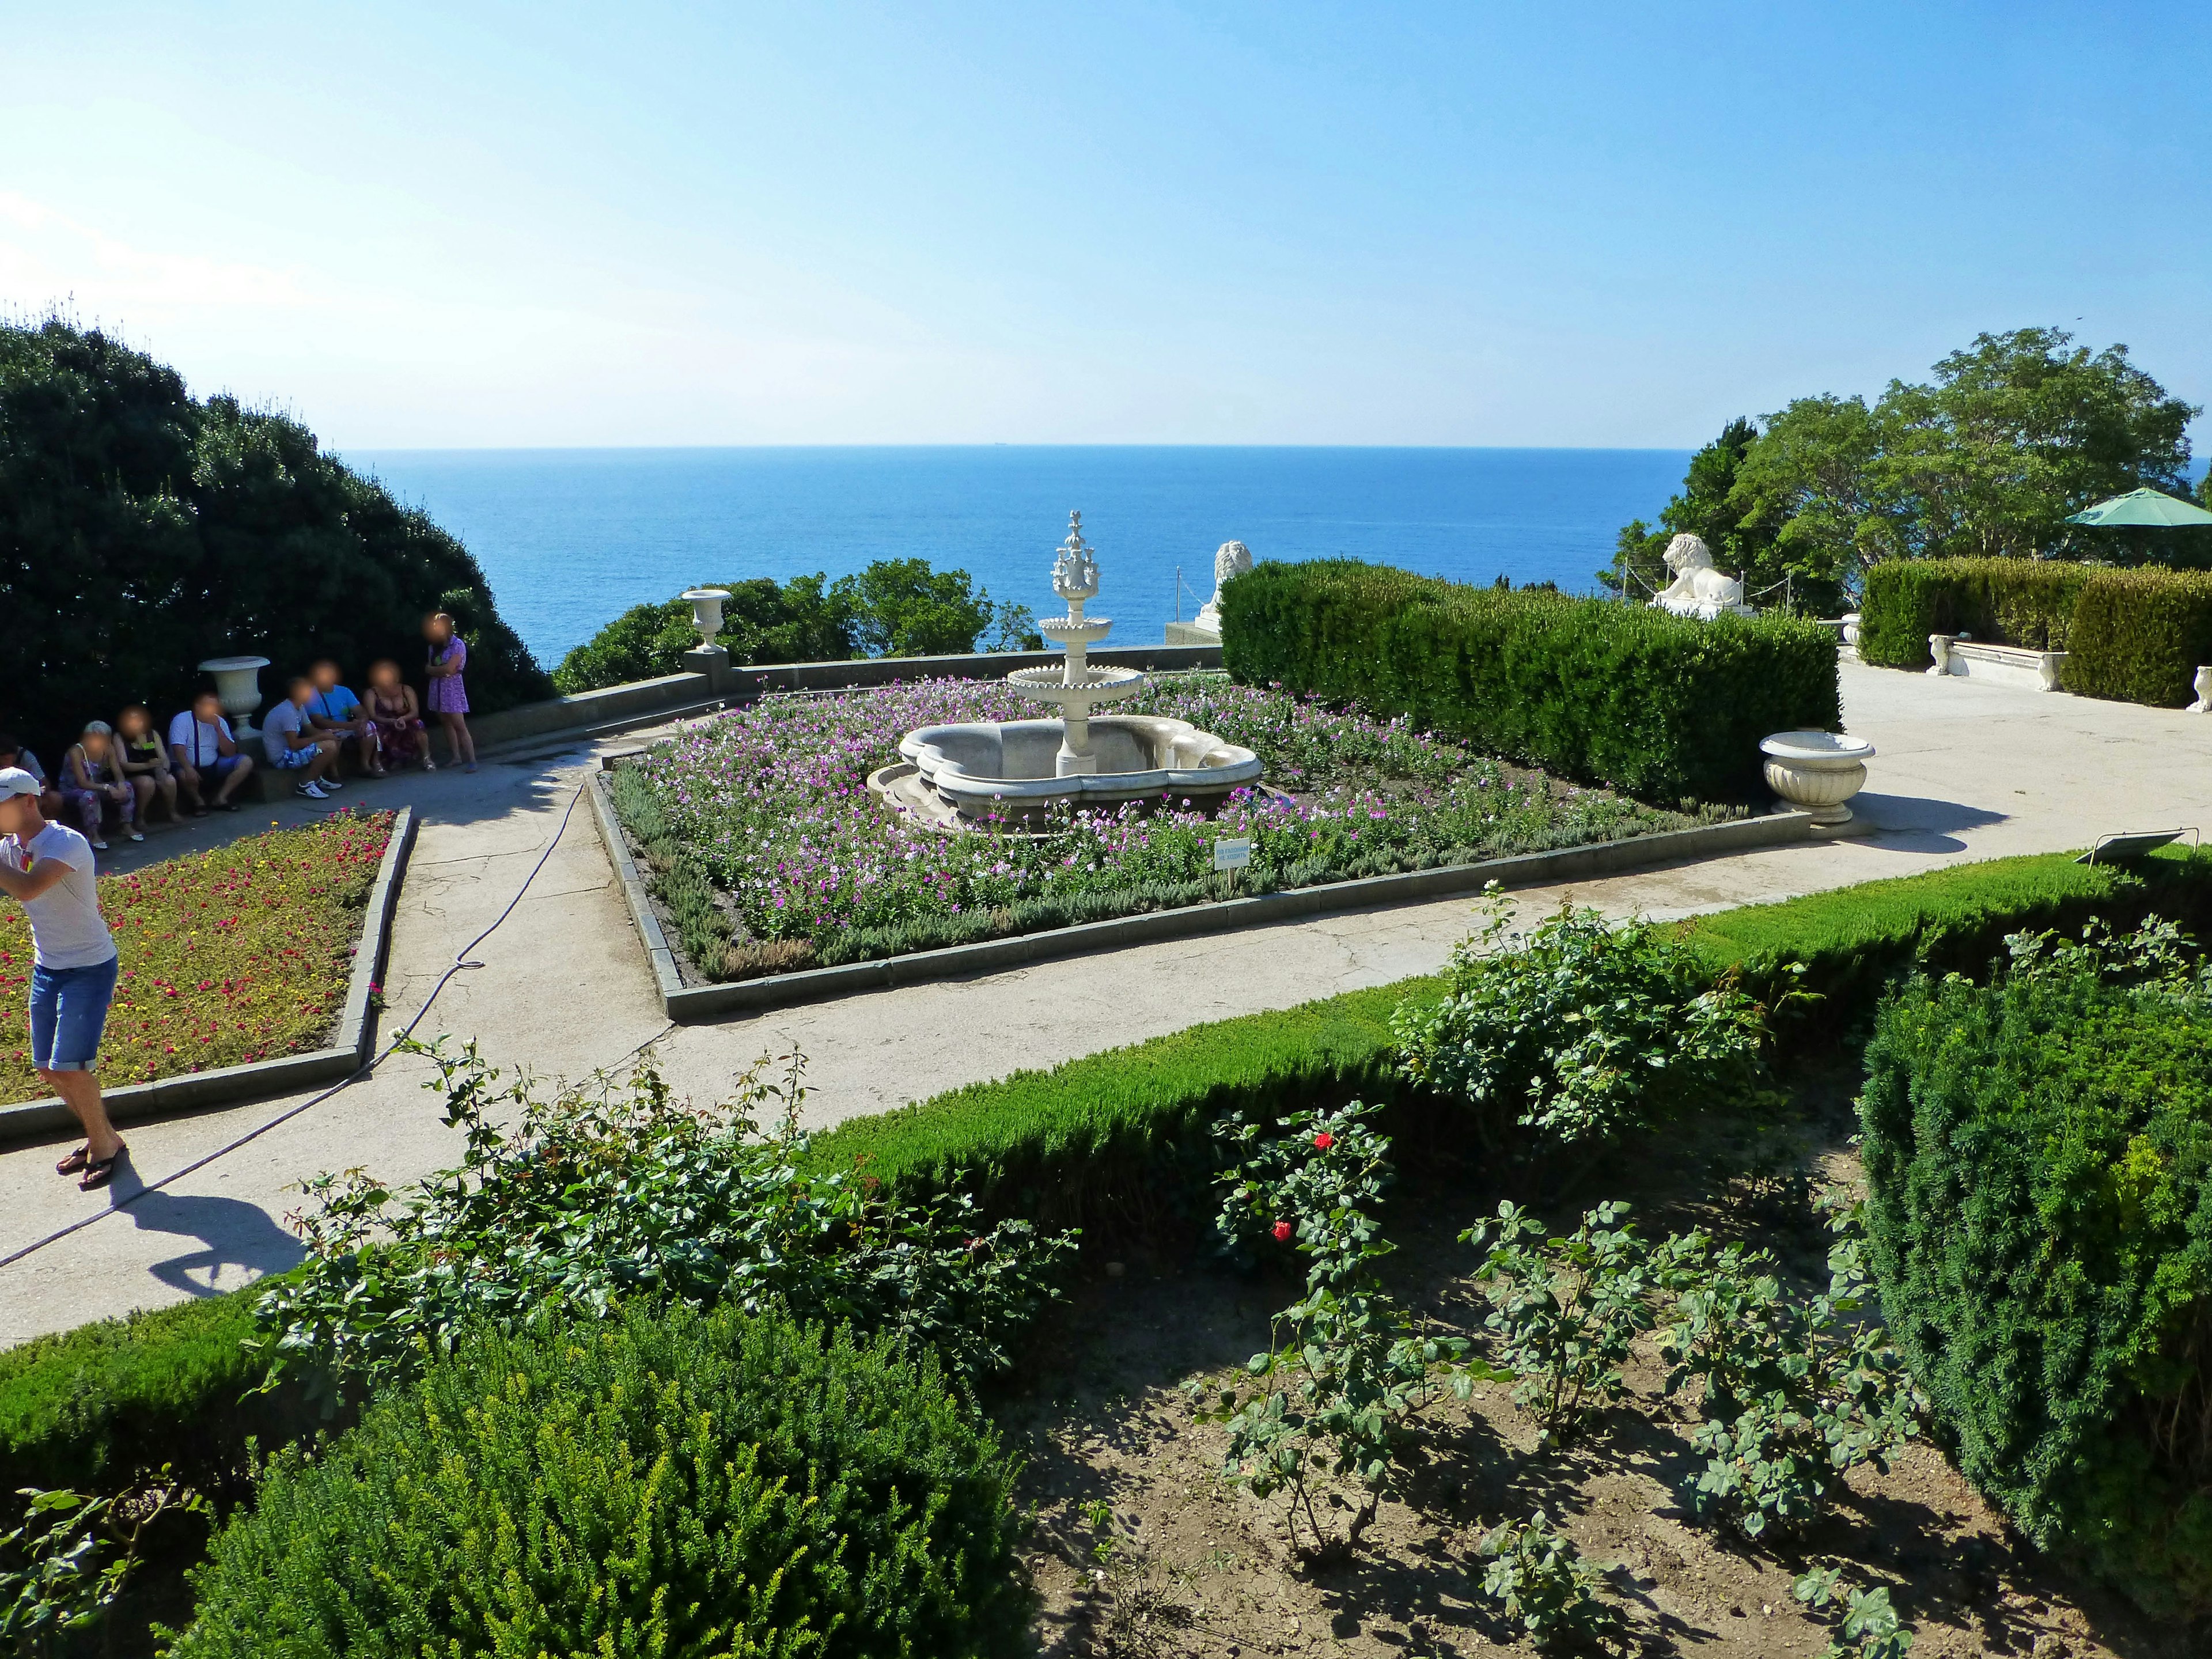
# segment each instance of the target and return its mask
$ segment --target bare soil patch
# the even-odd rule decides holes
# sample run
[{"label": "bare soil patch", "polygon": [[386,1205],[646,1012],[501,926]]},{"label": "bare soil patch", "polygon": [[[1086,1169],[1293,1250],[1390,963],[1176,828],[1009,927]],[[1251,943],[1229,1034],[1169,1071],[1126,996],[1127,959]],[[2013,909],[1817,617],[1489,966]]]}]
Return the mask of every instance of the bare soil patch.
[{"label": "bare soil patch", "polygon": [[[1664,1369],[1647,1339],[1628,1375],[1632,1393],[1582,1443],[1547,1452],[1505,1385],[1480,1385],[1466,1405],[1446,1398],[1425,1416],[1410,1481],[1382,1507],[1354,1557],[1302,1560],[1287,1547],[1279,1500],[1261,1503],[1217,1480],[1226,1431],[1196,1417],[1182,1384],[1221,1380],[1267,1346],[1268,1316],[1295,1298],[1293,1280],[1241,1274],[1192,1248],[1138,1249],[1084,1285],[1028,1369],[1028,1389],[999,1402],[994,1413],[1030,1459],[1024,1494],[1033,1520],[1030,1564],[1041,1599],[1034,1634],[1041,1655],[1267,1655],[1423,1656],[1536,1651],[1481,1594],[1478,1541],[1491,1526],[1544,1509],[1597,1565],[1631,1634],[1621,1651],[1647,1655],[1820,1656],[1831,1626],[1794,1600],[1791,1581],[1810,1565],[1841,1565],[1859,1586],[1885,1585],[1917,1634],[1915,1658],[1994,1654],[2045,1659],[2172,1659],[2203,1650],[2186,1632],[2151,1620],[2116,1595],[2073,1576],[2019,1538],[1925,1438],[1913,1444],[1887,1474],[1861,1469],[1839,1510],[1798,1539],[1753,1545],[1696,1517],[1690,1499],[1704,1462],[1688,1443],[1695,1411],[1662,1395]],[[1741,1141],[1650,1147],[1624,1173],[1594,1179],[1541,1212],[1555,1222],[1604,1197],[1626,1198],[1647,1237],[1696,1225],[1772,1249],[1807,1285],[1825,1282],[1826,1239],[1795,1181],[1724,1176],[1744,1162]],[[1480,1339],[1486,1304],[1469,1280],[1476,1255],[1457,1235],[1513,1188],[1401,1146],[1401,1185],[1389,1216],[1396,1293],[1451,1330]],[[1850,1179],[1855,1055],[1802,1085],[1800,1170],[1823,1181]]]}]

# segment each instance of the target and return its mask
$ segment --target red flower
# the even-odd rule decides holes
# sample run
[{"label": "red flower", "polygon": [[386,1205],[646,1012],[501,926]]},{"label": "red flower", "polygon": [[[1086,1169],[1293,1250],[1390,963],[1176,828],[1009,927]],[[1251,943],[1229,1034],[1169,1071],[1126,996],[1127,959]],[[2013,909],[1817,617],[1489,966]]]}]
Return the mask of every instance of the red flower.
[{"label": "red flower", "polygon": [[1273,1224],[1272,1230],[1273,1237],[1279,1243],[1288,1243],[1293,1236],[1293,1229],[1291,1224],[1285,1219]]},{"label": "red flower", "polygon": [[1329,1132],[1322,1131],[1314,1135],[1313,1143],[1317,1149],[1323,1151],[1329,1150],[1334,1144],[1334,1137]]}]

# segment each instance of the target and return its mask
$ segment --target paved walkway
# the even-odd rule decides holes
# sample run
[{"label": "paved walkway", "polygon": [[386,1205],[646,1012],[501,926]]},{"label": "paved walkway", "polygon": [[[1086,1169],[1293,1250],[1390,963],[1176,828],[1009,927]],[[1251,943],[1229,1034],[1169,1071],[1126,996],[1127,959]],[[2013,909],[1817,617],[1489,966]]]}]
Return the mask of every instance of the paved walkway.
[{"label": "paved walkway", "polygon": [[[810,1120],[819,1124],[1187,1026],[1434,970],[1468,927],[1466,900],[1418,904],[1140,947],[1115,955],[1109,990],[1097,958],[1047,963],[962,981],[879,992],[706,1026],[668,1030],[588,814],[580,805],[521,903],[441,995],[422,1031],[473,1034],[491,1058],[549,1074],[586,1075],[653,1042],[678,1091],[709,1097],[758,1054],[799,1049],[810,1059]],[[1877,834],[1522,893],[1527,908],[1553,908],[1563,898],[1665,918],[1923,870],[1948,862],[2077,847],[2110,830],[2212,823],[2212,719],[1845,665],[1846,721],[1881,750],[1860,807]],[[120,1311],[231,1288],[298,1256],[282,1216],[298,1201],[289,1188],[319,1170],[361,1165],[403,1181],[449,1162],[454,1149],[418,1061],[392,1060],[374,1076],[198,1172],[0,1273],[0,1345]],[[550,747],[487,763],[476,776],[441,772],[348,791],[348,801],[416,804],[425,820],[399,907],[387,984],[386,1032],[413,1013],[459,951],[497,916],[545,848],[598,750]],[[104,1204],[52,1173],[59,1143],[0,1152],[0,1255]],[[135,1179],[157,1179],[276,1117],[302,1096],[129,1128]],[[141,856],[160,857],[239,825],[236,820],[152,838]],[[263,817],[304,817],[304,803],[262,812]]]}]

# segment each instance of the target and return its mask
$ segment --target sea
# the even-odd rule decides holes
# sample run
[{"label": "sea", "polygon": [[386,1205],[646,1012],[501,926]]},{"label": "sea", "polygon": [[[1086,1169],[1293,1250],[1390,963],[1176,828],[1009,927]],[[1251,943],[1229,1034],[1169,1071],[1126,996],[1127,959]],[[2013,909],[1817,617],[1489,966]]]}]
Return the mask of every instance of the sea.
[{"label": "sea", "polygon": [[1551,582],[1569,592],[1591,592],[1625,522],[1653,519],[1683,478],[1688,451],[1590,449],[990,446],[950,447],[780,447],[366,451],[343,456],[465,540],[487,574],[502,615],[548,667],[623,609],[706,583],[822,572],[835,578],[884,557],[923,557],[937,568],[963,568],[994,599],[1052,614],[1049,568],[1075,509],[1102,568],[1102,592],[1089,611],[1114,619],[1113,643],[1158,643],[1170,620],[1191,618],[1212,592],[1214,550],[1225,540],[1243,540],[1258,560],[1356,556],[1468,582]]}]

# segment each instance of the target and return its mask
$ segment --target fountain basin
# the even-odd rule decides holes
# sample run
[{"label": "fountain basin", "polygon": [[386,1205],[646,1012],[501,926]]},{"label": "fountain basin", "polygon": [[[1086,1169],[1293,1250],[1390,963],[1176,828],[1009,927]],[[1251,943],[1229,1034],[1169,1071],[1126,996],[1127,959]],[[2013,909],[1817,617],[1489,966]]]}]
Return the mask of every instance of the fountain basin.
[{"label": "fountain basin", "polygon": [[1070,775],[1056,775],[1065,726],[1055,719],[926,726],[905,735],[899,746],[904,765],[884,768],[869,780],[872,789],[930,821],[947,825],[999,813],[1012,817],[1038,817],[1057,805],[1109,809],[1129,801],[1164,798],[1203,811],[1214,811],[1233,789],[1258,784],[1262,768],[1256,754],[1179,720],[1156,716],[1092,717],[1088,730],[1097,770]]}]

